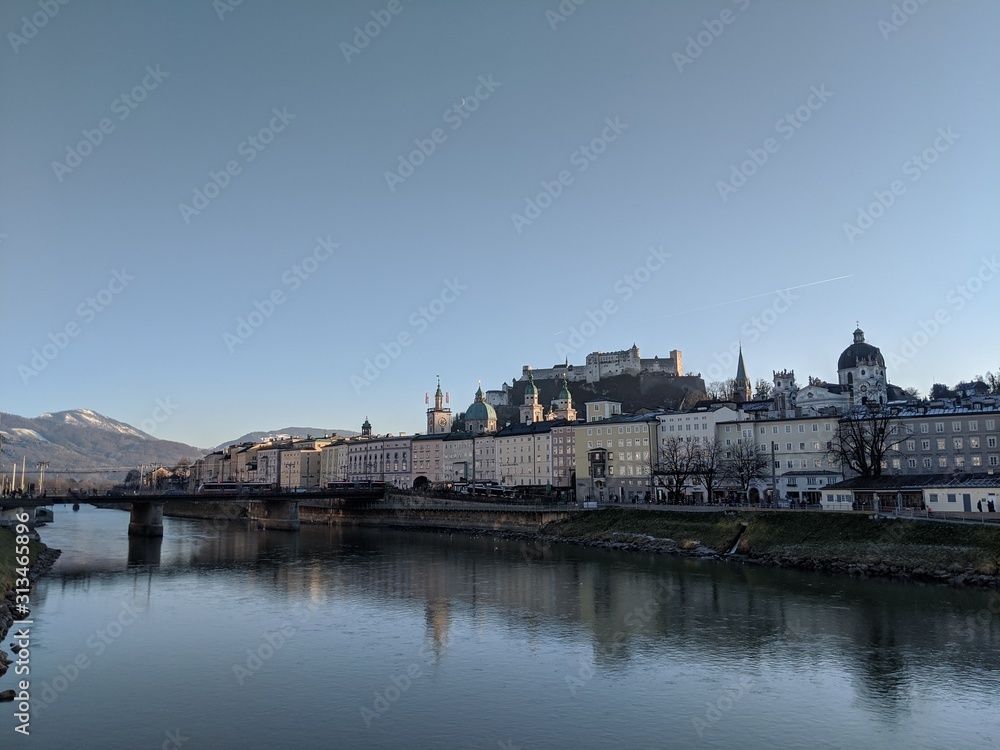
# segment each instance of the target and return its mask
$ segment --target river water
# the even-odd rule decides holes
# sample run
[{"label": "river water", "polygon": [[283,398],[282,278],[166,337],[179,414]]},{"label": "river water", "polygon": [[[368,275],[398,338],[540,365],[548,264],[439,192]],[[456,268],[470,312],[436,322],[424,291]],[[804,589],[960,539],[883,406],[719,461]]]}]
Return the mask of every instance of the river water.
[{"label": "river water", "polygon": [[[717,562],[430,533],[304,526],[299,533],[255,531],[242,524],[165,519],[163,540],[129,540],[127,513],[84,506],[77,513],[57,507],[55,523],[41,529],[43,540],[64,554],[33,592],[30,661],[32,713],[28,738],[16,733],[12,704],[0,705],[0,748],[140,748],[522,748],[1000,748],[1000,615],[998,594],[833,577]],[[0,688],[15,687],[12,668]]]}]

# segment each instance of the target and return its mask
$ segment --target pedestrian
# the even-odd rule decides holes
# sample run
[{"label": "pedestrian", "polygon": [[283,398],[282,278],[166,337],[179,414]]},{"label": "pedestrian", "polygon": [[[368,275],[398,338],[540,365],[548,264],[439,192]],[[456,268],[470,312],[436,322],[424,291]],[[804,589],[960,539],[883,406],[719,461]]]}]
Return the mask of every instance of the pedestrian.
[{"label": "pedestrian", "polygon": [[983,509],[982,506],[982,502],[980,499],[977,503],[977,511],[981,513]]},{"label": "pedestrian", "polygon": [[992,512],[996,512],[996,509],[994,500],[990,499],[988,502],[988,511],[992,513]]}]

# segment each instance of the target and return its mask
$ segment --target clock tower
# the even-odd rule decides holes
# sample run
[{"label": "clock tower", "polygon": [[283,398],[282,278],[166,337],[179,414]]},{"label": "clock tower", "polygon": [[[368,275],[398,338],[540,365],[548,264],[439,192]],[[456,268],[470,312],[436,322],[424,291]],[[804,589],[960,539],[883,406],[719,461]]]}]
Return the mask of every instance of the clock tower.
[{"label": "clock tower", "polygon": [[444,400],[444,395],[440,386],[440,379],[438,378],[437,388],[434,397],[434,407],[427,410],[427,435],[450,433],[452,419],[450,408],[445,408],[443,404]]}]

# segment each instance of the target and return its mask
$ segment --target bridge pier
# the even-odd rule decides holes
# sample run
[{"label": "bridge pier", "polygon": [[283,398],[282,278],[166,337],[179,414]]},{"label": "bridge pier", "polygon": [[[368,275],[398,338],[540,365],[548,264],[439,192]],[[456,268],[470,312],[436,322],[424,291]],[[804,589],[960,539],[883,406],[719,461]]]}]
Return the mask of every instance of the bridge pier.
[{"label": "bridge pier", "polygon": [[256,508],[257,529],[270,530],[295,531],[300,530],[299,499],[269,499],[255,504]]},{"label": "bridge pier", "polygon": [[131,513],[128,534],[130,536],[163,537],[163,512],[164,502],[145,501],[132,503]]}]

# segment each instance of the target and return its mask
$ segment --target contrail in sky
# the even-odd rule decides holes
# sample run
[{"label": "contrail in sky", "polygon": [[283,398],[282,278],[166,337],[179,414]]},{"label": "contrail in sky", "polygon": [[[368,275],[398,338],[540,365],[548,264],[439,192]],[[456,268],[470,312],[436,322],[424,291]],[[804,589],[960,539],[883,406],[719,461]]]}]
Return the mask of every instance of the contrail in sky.
[{"label": "contrail in sky", "polygon": [[[849,275],[839,276],[782,289],[761,293],[714,304],[696,308],[686,309],[682,311],[643,319],[645,321],[677,316],[693,312],[705,310],[737,303],[762,297],[770,296],[779,293],[837,281],[853,277],[853,273]],[[552,335],[558,335],[566,331],[560,331]]]}]

